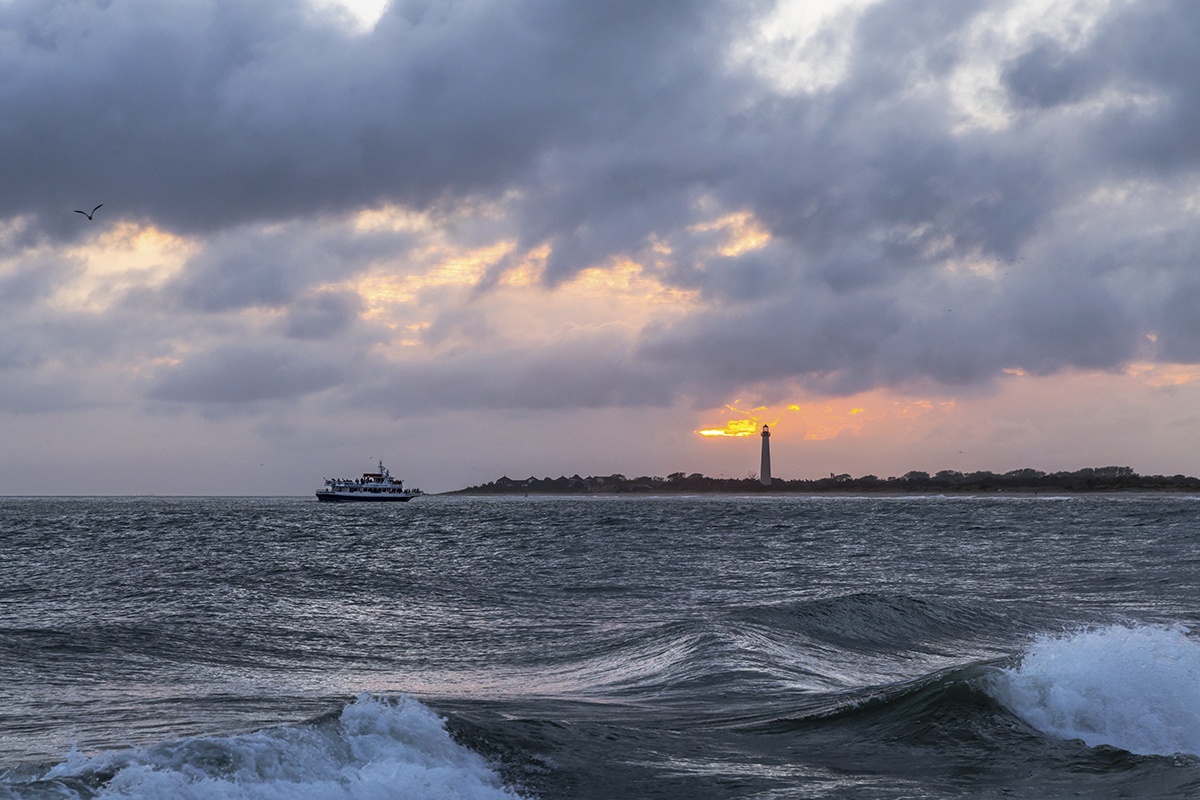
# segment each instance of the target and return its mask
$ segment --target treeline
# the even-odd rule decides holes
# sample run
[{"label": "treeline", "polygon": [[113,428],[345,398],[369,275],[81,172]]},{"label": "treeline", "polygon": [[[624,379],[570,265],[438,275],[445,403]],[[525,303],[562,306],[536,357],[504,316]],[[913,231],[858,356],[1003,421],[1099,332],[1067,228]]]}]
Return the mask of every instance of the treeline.
[{"label": "treeline", "polygon": [[934,473],[911,471],[901,476],[882,478],[872,475],[854,477],[848,474],[831,474],[828,478],[787,480],[774,478],[770,486],[764,486],[755,474],[739,479],[709,477],[701,474],[677,472],[665,477],[651,476],[628,477],[621,474],[602,476],[512,479],[503,477],[489,483],[460,490],[450,494],[547,494],[716,492],[735,493],[912,493],[1039,492],[1200,491],[1200,479],[1188,476],[1139,475],[1130,467],[1111,466],[1052,473],[1026,468],[999,474],[986,471],[968,472],[945,470]]}]

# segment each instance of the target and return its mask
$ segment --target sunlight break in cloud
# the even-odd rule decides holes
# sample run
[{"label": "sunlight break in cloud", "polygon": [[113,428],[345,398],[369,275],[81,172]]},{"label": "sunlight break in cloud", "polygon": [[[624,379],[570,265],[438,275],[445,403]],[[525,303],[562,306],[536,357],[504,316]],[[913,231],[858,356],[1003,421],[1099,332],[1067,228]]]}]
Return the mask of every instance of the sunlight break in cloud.
[{"label": "sunlight break in cloud", "polygon": [[151,226],[143,226],[130,222],[117,222],[84,244],[62,250],[62,257],[79,259],[85,268],[76,279],[61,286],[51,300],[52,304],[63,310],[101,312],[136,290],[155,290],[182,270],[187,260],[200,251],[202,244],[196,240],[178,236]]},{"label": "sunlight break in cloud", "polygon": [[743,410],[732,404],[727,404],[720,413],[738,415],[726,421],[722,427],[709,427],[694,431],[702,437],[728,437],[739,438],[759,435],[763,424],[776,427],[783,412],[799,412],[800,406],[793,404],[774,412],[764,406],[755,408],[749,411]]},{"label": "sunlight break in cloud", "polygon": [[319,10],[335,10],[349,14],[359,31],[370,31],[378,22],[388,4],[388,0],[308,0],[312,7]]}]

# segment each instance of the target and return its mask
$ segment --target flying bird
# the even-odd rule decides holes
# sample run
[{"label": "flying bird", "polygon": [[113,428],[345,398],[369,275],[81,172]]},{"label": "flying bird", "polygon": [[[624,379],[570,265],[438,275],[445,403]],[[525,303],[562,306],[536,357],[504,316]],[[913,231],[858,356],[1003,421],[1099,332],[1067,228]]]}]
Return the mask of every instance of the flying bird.
[{"label": "flying bird", "polygon": [[94,214],[104,203],[98,205],[92,209],[91,213],[79,210],[73,210],[77,213],[83,214],[85,216],[90,220],[92,220]]}]

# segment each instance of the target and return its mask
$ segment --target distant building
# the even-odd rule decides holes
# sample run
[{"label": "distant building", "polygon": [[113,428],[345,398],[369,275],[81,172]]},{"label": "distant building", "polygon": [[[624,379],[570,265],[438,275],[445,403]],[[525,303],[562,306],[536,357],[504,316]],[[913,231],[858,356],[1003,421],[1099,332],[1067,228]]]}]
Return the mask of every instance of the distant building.
[{"label": "distant building", "polygon": [[769,426],[764,423],[761,434],[762,440],[760,482],[765,486],[771,485],[772,481],[769,442],[770,435]]}]

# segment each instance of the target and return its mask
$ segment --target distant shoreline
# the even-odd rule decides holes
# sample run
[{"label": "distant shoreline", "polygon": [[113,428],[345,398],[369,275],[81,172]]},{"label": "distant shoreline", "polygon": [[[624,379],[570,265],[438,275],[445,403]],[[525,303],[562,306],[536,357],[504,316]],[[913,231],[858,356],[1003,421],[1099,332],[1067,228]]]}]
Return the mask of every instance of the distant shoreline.
[{"label": "distant shoreline", "polygon": [[890,490],[869,491],[861,490],[833,491],[746,491],[727,490],[604,492],[557,492],[521,491],[503,492],[477,490],[473,488],[425,493],[429,497],[561,497],[565,496],[584,497],[609,497],[634,495],[648,497],[685,497],[699,495],[756,497],[761,496],[824,497],[899,497],[922,496],[984,497],[1059,496],[1088,495],[1189,495],[1200,496],[1200,489],[1112,489],[1042,490],[998,489],[989,491],[957,490],[942,491]]},{"label": "distant shoreline", "polygon": [[1026,490],[1000,489],[988,491],[958,490],[941,491],[893,490],[868,491],[862,490],[830,491],[743,491],[727,490],[604,492],[518,492],[477,491],[473,488],[427,493],[428,497],[491,497],[550,498],[573,497],[577,498],[628,497],[660,498],[704,496],[731,497],[856,498],[952,497],[957,498],[995,498],[1101,496],[1200,496],[1200,489],[1126,489]]},{"label": "distant shoreline", "polygon": [[666,477],[641,476],[633,478],[620,474],[606,476],[511,479],[505,476],[485,484],[442,493],[446,495],[490,496],[499,495],[606,495],[629,494],[855,495],[870,496],[935,494],[992,496],[1001,495],[1131,493],[1200,493],[1200,478],[1189,476],[1138,475],[1130,467],[1099,467],[1066,472],[1047,473],[1031,469],[1015,470],[1007,473],[942,471],[934,474],[916,471],[897,477],[835,475],[819,479],[774,479],[766,486],[753,476],[742,479],[713,478],[697,473],[675,473]]}]

